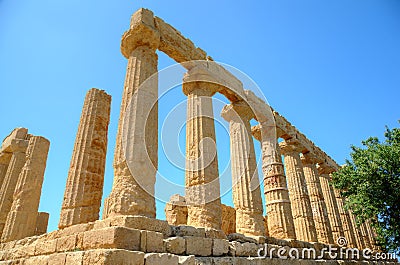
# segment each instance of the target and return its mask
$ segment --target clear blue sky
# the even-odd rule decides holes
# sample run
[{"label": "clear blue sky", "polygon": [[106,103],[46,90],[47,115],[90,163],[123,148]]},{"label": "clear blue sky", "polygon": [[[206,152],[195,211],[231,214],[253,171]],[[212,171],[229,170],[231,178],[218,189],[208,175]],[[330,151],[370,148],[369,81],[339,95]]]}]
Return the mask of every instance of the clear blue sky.
[{"label": "clear blue sky", "polygon": [[[131,14],[141,6],[150,8],[155,14],[174,26],[215,59],[238,68],[247,74],[259,85],[270,104],[340,164],[348,157],[349,147],[370,136],[383,136],[384,126],[395,127],[400,117],[400,0],[380,0],[226,1],[108,1],[0,0],[0,137],[5,137],[15,127],[27,127],[32,134],[46,136],[51,143],[40,209],[51,213],[49,231],[56,228],[75,136],[85,93],[92,87],[104,89],[113,96],[104,196],[108,196],[111,189],[113,173],[112,161],[126,62],[119,50],[121,34],[128,28]],[[220,165],[225,168],[229,161],[229,144],[226,132],[221,131],[218,135]],[[183,184],[183,172],[177,171],[160,155],[160,173],[172,175]],[[160,101],[160,111],[167,114],[173,106],[169,99],[185,99],[179,91]],[[159,69],[172,64],[172,60],[160,54]],[[163,219],[163,205],[159,201],[157,215]],[[229,196],[222,199],[226,203],[231,203]],[[179,137],[181,148],[183,136]]]}]

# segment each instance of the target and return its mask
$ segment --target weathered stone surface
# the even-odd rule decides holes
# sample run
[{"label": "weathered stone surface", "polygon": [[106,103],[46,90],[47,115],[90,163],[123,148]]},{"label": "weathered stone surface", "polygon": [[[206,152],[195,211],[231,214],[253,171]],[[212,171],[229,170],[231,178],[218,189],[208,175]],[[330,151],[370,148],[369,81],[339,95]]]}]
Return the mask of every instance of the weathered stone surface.
[{"label": "weathered stone surface", "polygon": [[7,169],[5,173],[3,182],[0,188],[0,235],[4,228],[7,218],[8,213],[9,213],[12,206],[14,193],[18,180],[21,171],[26,161],[26,155],[25,153],[28,146],[27,133],[27,129],[23,128],[17,128],[4,140],[1,148],[2,152],[7,152],[12,154]]},{"label": "weathered stone surface", "polygon": [[29,144],[27,150],[27,160],[20,173],[14,193],[12,206],[7,218],[3,232],[2,237],[3,242],[19,239],[29,236],[35,235],[37,216],[41,193],[42,185],[44,179],[44,175],[50,143],[46,138],[39,136],[32,136],[29,141]]},{"label": "weathered stone surface", "polygon": [[33,235],[41,235],[46,233],[47,231],[49,217],[49,213],[43,212],[38,212],[36,220],[35,234]]},{"label": "weathered stone surface", "polygon": [[98,230],[84,232],[83,239],[83,249],[110,248],[117,248],[129,250],[140,250],[140,241],[141,235],[140,230],[132,229],[121,227],[111,227]]},{"label": "weathered stone surface", "polygon": [[230,133],[231,159],[233,195],[233,201],[236,213],[236,232],[246,234],[244,235],[263,236],[265,231],[263,217],[263,211],[260,186],[258,175],[256,159],[250,121],[254,115],[248,105],[243,101],[239,101],[224,107],[221,114],[223,118],[229,122]]},{"label": "weathered stone surface", "polygon": [[176,194],[172,196],[171,195],[170,201],[166,204],[165,209],[166,221],[171,225],[186,225],[187,223],[187,219],[188,213],[187,208],[186,201],[184,197],[179,195],[180,194]]},{"label": "weathered stone surface", "polygon": [[142,9],[133,14],[129,31],[124,34],[121,45],[121,51],[128,60],[128,64],[120,113],[114,158],[114,181],[111,193],[105,202],[103,218],[121,215],[140,215],[155,218],[156,213],[155,209],[154,188],[158,162],[157,152],[158,148],[158,80],[156,75],[151,80],[144,81],[157,72],[157,59],[156,48],[158,47],[159,37],[154,27],[154,22],[152,12],[148,10]]},{"label": "weathered stone surface", "polygon": [[330,178],[329,174],[334,171],[332,168],[328,167],[328,165],[324,163],[318,165],[318,169],[319,177],[323,195],[326,203],[327,211],[329,219],[331,226],[333,238],[334,243],[336,243],[337,239],[344,236],[343,230],[343,226],[341,221],[337,203],[333,188],[330,184]]},{"label": "weathered stone surface", "polygon": [[215,127],[213,117],[212,96],[216,91],[212,89],[208,83],[196,82],[190,82],[190,78],[195,79],[195,73],[190,72],[185,76],[183,86],[184,93],[188,96],[187,105],[186,144],[186,153],[185,196],[188,207],[188,217],[187,224],[196,227],[205,227],[221,229],[221,216],[220,189],[218,166],[217,156],[215,143],[216,143]]},{"label": "weathered stone surface", "polygon": [[179,265],[195,265],[195,256],[193,255],[189,255],[191,256],[179,256]]},{"label": "weathered stone surface", "polygon": [[222,232],[223,230],[226,235],[237,232],[236,231],[236,212],[234,208],[223,204],[221,204],[222,214]]},{"label": "weathered stone surface", "polygon": [[284,156],[284,158],[289,190],[289,195],[292,209],[293,217],[296,233],[296,239],[309,242],[317,242],[317,236],[312,212],[310,199],[308,193],[306,182],[301,161],[299,154],[302,148],[295,142],[283,141],[285,142],[280,143],[280,148]]},{"label": "weathered stone surface", "polygon": [[76,137],[75,143],[68,175],[60,217],[59,228],[62,228],[76,224],[94,221],[98,219],[103,191],[104,176],[108,137],[107,138],[110,116],[111,96],[106,93],[102,90],[91,88],[86,95]]},{"label": "weathered stone surface", "polygon": [[198,228],[190,226],[175,226],[177,227],[173,227],[173,234],[177,236],[183,237],[186,236],[205,237],[205,228]]},{"label": "weathered stone surface", "polygon": [[111,227],[112,226],[120,226],[134,229],[154,231],[158,232],[163,233],[164,237],[168,237],[172,234],[172,230],[168,223],[166,222],[167,221],[150,218],[143,216],[128,216],[124,215],[126,216],[118,216],[109,219]]},{"label": "weathered stone surface", "polygon": [[186,241],[186,253],[187,255],[206,256],[210,256],[212,253],[212,249],[213,239],[208,238],[194,237],[184,237]]},{"label": "weathered stone surface", "polygon": [[289,194],[287,186],[287,182],[282,161],[279,147],[276,142],[276,139],[272,144],[270,137],[271,134],[276,137],[275,129],[261,124],[260,125],[252,128],[252,132],[256,139],[261,142],[263,166],[262,166],[264,181],[264,192],[266,207],[268,222],[267,220],[269,235],[272,237],[287,239],[295,239],[296,237],[291,207],[291,203],[289,199]]},{"label": "weathered stone surface", "polygon": [[165,239],[164,242],[165,250],[170,253],[179,255],[184,253],[186,249],[186,242],[184,238],[182,237],[170,237],[172,238]]},{"label": "weathered stone surface", "polygon": [[348,242],[347,247],[353,248],[356,247],[356,241],[348,212],[344,208],[344,202],[338,190],[334,189],[334,195],[335,195],[339,213],[343,229],[343,232],[344,236]]},{"label": "weathered stone surface", "polygon": [[327,209],[320,182],[317,169],[315,164],[319,161],[309,153],[302,155],[301,159],[308,192],[311,204],[312,212],[316,230],[318,242],[329,244],[334,244],[332,233],[332,231],[327,211]]},{"label": "weathered stone surface", "polygon": [[355,242],[358,249],[363,249],[366,247],[364,243],[363,237],[362,236],[361,231],[358,224],[357,223],[355,217],[351,211],[348,211],[350,220],[353,230],[353,231],[355,235]]},{"label": "weathered stone surface", "polygon": [[215,256],[221,256],[227,254],[229,251],[229,241],[224,239],[214,239],[213,242],[212,255]]},{"label": "weathered stone surface", "polygon": [[166,253],[147,253],[149,254],[145,254],[145,264],[148,265],[161,265],[159,264],[166,265],[177,265],[179,264],[179,260],[178,256],[172,254]]},{"label": "weathered stone surface", "polygon": [[136,251],[119,250],[113,249],[115,250],[106,250],[100,249],[98,250],[85,251],[83,256],[82,265],[114,265],[118,264],[129,265],[144,265],[144,253]]},{"label": "weathered stone surface", "polygon": [[144,252],[154,252],[159,253],[164,251],[164,249],[163,234],[158,232],[150,231],[143,230],[142,232],[141,230],[141,246],[140,250]]},{"label": "weathered stone surface", "polygon": [[9,164],[12,156],[12,153],[2,152],[0,154],[0,190],[4,181]]}]

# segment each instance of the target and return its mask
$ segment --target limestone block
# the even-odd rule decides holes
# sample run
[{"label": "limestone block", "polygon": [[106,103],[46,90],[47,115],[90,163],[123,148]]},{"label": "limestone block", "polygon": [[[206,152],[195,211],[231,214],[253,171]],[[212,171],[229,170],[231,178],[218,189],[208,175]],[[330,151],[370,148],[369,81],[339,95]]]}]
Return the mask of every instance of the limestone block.
[{"label": "limestone block", "polygon": [[117,249],[109,250],[100,249],[96,250],[85,251],[84,253],[82,265],[114,265],[118,264],[125,265],[144,265],[144,253],[136,251],[130,251]]},{"label": "limestone block", "polygon": [[236,213],[234,208],[223,204],[221,204],[222,214],[222,229],[226,235],[237,232],[236,231]]},{"label": "limestone block", "polygon": [[227,254],[229,251],[229,241],[224,239],[215,239],[213,240],[213,244],[212,255],[215,256],[221,256]]},{"label": "limestone block", "polygon": [[148,253],[146,254],[145,255],[145,264],[148,265],[160,265],[158,264],[167,265],[177,265],[179,264],[179,260],[178,256],[172,254],[164,253]]},{"label": "limestone block", "polygon": [[257,252],[259,248],[259,247],[257,244],[253,243],[245,242],[247,243],[241,243],[234,241],[230,242],[229,243],[229,253],[230,255],[239,257],[242,256],[257,256]]},{"label": "limestone block", "polygon": [[186,253],[187,255],[206,256],[210,256],[212,253],[212,249],[213,239],[208,238],[196,237],[184,237],[186,241]]},{"label": "limestone block", "polygon": [[49,240],[38,242],[36,245],[35,251],[35,255],[42,255],[54,253],[56,252],[57,244],[57,240],[55,239],[51,240]]},{"label": "limestone block", "polygon": [[176,194],[171,196],[170,201],[166,204],[165,209],[165,213],[167,222],[171,225],[186,225],[187,221],[187,215],[188,215],[186,202],[184,197],[179,195],[180,194]]},{"label": "limestone block", "polygon": [[67,263],[65,263],[67,255],[66,253],[56,253],[51,255],[50,255],[48,259],[48,265],[64,265]]},{"label": "limestone block", "polygon": [[144,252],[155,252],[159,253],[164,251],[163,245],[164,246],[163,238],[163,234],[158,232],[150,231],[143,230],[142,232],[141,230],[141,245],[140,250]]},{"label": "limestone block", "polygon": [[182,237],[172,237],[164,240],[165,250],[170,253],[180,255],[184,253],[186,249],[186,245],[185,247],[186,242],[184,238]]},{"label": "limestone block", "polygon": [[131,250],[140,250],[140,230],[124,228],[125,227],[111,227],[98,230],[84,232],[83,239],[83,249],[112,248],[117,248]]},{"label": "limestone block", "polygon": [[76,252],[68,252],[66,258],[66,265],[81,265],[83,261],[84,251],[78,251]]},{"label": "limestone block", "polygon": [[60,217],[59,228],[70,226],[75,224],[91,222],[98,219],[103,189],[105,167],[108,137],[107,138],[110,116],[111,96],[101,90],[93,88],[88,91],[86,95],[75,142],[69,170]]},{"label": "limestone block", "polygon": [[177,227],[173,227],[173,234],[176,236],[184,237],[185,236],[204,237],[206,236],[205,233],[205,228],[198,228],[191,226],[175,226]]},{"label": "limestone block", "polygon": [[59,252],[72,251],[76,249],[77,247],[77,235],[73,235],[69,236],[63,237],[56,239],[56,251]]},{"label": "limestone block", "polygon": [[[89,223],[85,224],[79,224],[67,227],[66,228],[55,231],[56,232],[57,232],[54,236],[54,238],[63,237],[71,235],[75,235],[79,233],[92,230],[94,225],[92,223]],[[49,235],[48,233],[47,235]]]},{"label": "limestone block", "polygon": [[225,239],[227,238],[225,234],[222,230],[211,228],[205,228],[205,237],[210,238]]},{"label": "limestone block", "polygon": [[3,141],[1,147],[0,152],[13,152],[15,151],[13,147],[18,141],[25,140],[29,140],[28,137],[28,129],[24,128],[15,128]]},{"label": "limestone block", "polygon": [[143,230],[154,231],[158,232],[163,233],[164,237],[166,237],[170,236],[172,232],[171,228],[167,222],[165,221],[152,218],[150,218],[143,216],[115,216],[117,217],[110,218],[111,226],[119,226],[136,229]]},{"label": "limestone block", "polygon": [[195,265],[195,256],[191,255],[189,256],[179,256],[179,265]]},{"label": "limestone block", "polygon": [[[48,262],[49,256],[37,256],[35,257],[31,257],[27,259],[25,259],[23,264],[26,265],[48,265]],[[76,263],[75,265],[77,265]]]},{"label": "limestone block", "polygon": [[257,243],[257,240],[251,237],[248,237],[242,234],[238,233],[231,233],[233,234],[229,234],[227,237],[229,241],[236,241],[244,243],[247,242],[253,243]]}]

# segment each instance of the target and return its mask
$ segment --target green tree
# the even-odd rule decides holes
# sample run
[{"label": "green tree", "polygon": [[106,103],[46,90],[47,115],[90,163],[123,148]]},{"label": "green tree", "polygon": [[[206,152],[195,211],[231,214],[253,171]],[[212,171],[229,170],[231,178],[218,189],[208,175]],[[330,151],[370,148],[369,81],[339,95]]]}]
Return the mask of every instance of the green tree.
[{"label": "green tree", "polygon": [[332,178],[334,187],[340,190],[346,202],[345,207],[353,212],[357,218],[357,222],[362,222],[369,220],[375,229],[377,234],[377,242],[384,250],[399,253],[400,247],[400,128],[390,129],[386,126],[385,138],[383,142],[379,141],[377,137],[372,137],[362,142],[362,147],[351,146],[350,158],[342,168],[333,174]]}]

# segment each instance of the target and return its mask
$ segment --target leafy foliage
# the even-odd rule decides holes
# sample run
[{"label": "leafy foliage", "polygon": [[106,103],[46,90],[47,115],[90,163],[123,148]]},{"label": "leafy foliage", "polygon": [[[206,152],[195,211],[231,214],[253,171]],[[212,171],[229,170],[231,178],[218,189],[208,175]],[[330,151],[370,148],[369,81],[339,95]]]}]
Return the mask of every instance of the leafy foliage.
[{"label": "leafy foliage", "polygon": [[340,190],[346,202],[345,206],[353,212],[357,218],[357,222],[363,222],[369,220],[372,224],[376,231],[378,244],[387,251],[395,252],[399,253],[400,247],[400,128],[389,129],[386,126],[385,139],[382,143],[376,137],[372,137],[362,142],[363,147],[351,146],[351,160],[346,160],[346,165],[332,175],[333,185]]}]

